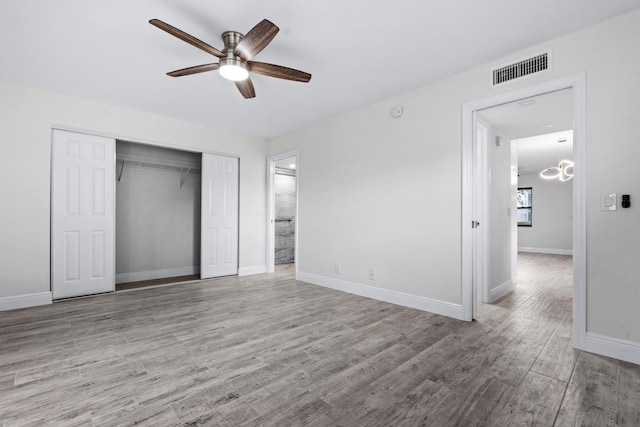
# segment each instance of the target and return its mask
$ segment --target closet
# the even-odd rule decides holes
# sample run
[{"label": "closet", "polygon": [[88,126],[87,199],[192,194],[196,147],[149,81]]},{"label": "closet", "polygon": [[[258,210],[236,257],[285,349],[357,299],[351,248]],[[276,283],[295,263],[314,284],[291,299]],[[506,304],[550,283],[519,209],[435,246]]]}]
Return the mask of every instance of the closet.
[{"label": "closet", "polygon": [[237,274],[239,245],[239,159],[234,157],[176,150],[99,136],[53,129],[52,136],[51,237],[51,286],[54,299],[115,291],[117,283],[135,282],[162,278],[190,276],[203,279]]},{"label": "closet", "polygon": [[117,289],[124,288],[123,284],[165,278],[177,278],[174,280],[191,280],[200,278],[200,203],[201,185],[200,180],[201,154],[117,140],[116,145],[116,279]]}]

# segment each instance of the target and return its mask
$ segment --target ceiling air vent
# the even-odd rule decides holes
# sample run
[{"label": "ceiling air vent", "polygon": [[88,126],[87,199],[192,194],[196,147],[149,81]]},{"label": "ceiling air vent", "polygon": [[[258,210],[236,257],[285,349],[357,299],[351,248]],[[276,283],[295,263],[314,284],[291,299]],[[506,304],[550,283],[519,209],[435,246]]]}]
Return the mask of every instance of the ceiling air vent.
[{"label": "ceiling air vent", "polygon": [[551,70],[551,51],[549,50],[534,56],[523,59],[507,65],[492,68],[490,71],[491,87],[495,87],[512,81],[518,79],[538,73]]}]

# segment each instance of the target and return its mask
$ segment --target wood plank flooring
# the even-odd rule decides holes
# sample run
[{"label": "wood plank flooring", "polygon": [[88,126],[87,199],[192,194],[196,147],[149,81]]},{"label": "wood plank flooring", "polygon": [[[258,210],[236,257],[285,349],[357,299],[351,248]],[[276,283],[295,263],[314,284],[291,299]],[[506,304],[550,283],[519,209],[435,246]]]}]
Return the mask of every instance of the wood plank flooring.
[{"label": "wood plank flooring", "polygon": [[294,281],[292,269],[279,269],[276,274],[216,279],[176,286],[149,288],[60,302],[47,306],[0,312],[0,424],[4,426],[114,426],[137,425],[164,426],[414,426],[569,426],[640,426],[640,366],[573,350],[571,343],[571,257],[521,253],[517,288],[495,304],[480,306],[478,321],[465,322]]},{"label": "wood plank flooring", "polygon": [[186,282],[198,281],[200,278],[200,274],[191,275],[154,279],[146,280],[142,281],[130,282],[116,284],[116,291],[124,291],[167,284],[180,284]]}]

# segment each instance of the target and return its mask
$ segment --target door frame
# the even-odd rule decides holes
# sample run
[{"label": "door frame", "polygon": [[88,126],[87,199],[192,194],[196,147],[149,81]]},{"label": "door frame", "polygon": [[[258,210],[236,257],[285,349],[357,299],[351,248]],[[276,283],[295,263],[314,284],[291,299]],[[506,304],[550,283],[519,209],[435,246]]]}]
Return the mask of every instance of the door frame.
[{"label": "door frame", "polygon": [[[489,221],[490,194],[488,179],[487,168],[491,163],[489,145],[489,137],[491,126],[474,114],[474,141],[476,141],[473,146],[474,166],[477,172],[474,181],[474,199],[473,204],[474,212],[473,216],[480,224],[473,235],[474,241],[473,246],[475,251],[473,276],[475,281],[474,292],[474,319],[476,304],[489,302],[489,291],[488,287],[489,275],[489,250],[491,239]],[[478,131],[481,126],[485,137],[481,140]]]},{"label": "door frame", "polygon": [[266,239],[266,263],[267,273],[273,273],[275,270],[275,165],[277,161],[296,156],[296,217],[294,235],[294,260],[295,272],[297,275],[298,269],[298,236],[299,220],[298,211],[299,201],[298,197],[299,193],[299,182],[300,160],[299,151],[296,149],[267,157],[267,194],[266,198],[267,204],[266,227],[267,232]]},{"label": "door frame", "polygon": [[586,104],[586,76],[584,72],[575,74],[468,103],[462,105],[462,205],[461,226],[462,248],[462,269],[461,273],[462,291],[461,299],[463,320],[471,321],[474,316],[474,295],[477,282],[474,272],[474,262],[478,252],[473,250],[478,228],[472,229],[471,222],[477,220],[474,216],[476,209],[476,197],[474,157],[475,141],[476,112],[483,109],[556,91],[569,88],[573,89],[574,148],[573,211],[574,218],[573,225],[573,346],[579,349],[585,349],[586,343],[586,205],[585,180]]}]

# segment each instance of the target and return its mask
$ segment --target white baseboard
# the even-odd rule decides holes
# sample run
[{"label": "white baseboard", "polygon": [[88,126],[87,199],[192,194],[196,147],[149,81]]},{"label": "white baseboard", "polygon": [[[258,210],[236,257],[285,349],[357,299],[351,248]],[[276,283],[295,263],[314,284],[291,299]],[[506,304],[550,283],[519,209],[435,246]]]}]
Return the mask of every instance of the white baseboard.
[{"label": "white baseboard", "polygon": [[299,271],[296,275],[296,280],[350,293],[378,300],[425,311],[435,313],[461,320],[463,320],[463,313],[461,304],[456,304],[400,292],[342,280]]},{"label": "white baseboard", "polygon": [[498,299],[502,297],[514,289],[515,283],[509,280],[494,288],[489,290],[489,303],[492,303]]},{"label": "white baseboard", "polygon": [[541,253],[545,254],[568,255],[573,255],[573,249],[554,249],[546,248],[524,247],[518,247],[518,251],[520,252]]},{"label": "white baseboard", "polygon": [[238,276],[246,276],[266,273],[267,269],[266,265],[259,265],[255,266],[241,267],[238,270]]},{"label": "white baseboard", "polygon": [[133,282],[147,280],[151,280],[163,278],[182,276],[197,274],[201,271],[199,266],[188,266],[186,267],[173,268],[145,271],[135,272],[116,274],[116,284]]},{"label": "white baseboard", "polygon": [[585,344],[583,350],[605,356],[640,365],[640,343],[625,340],[601,335],[599,334],[587,332]]},{"label": "white baseboard", "polygon": [[0,311],[44,305],[51,304],[52,302],[52,292],[43,292],[37,293],[5,297],[0,297]]}]

